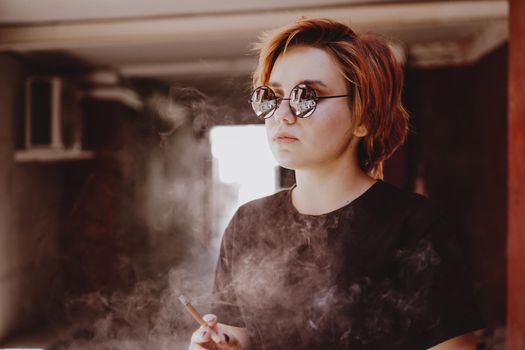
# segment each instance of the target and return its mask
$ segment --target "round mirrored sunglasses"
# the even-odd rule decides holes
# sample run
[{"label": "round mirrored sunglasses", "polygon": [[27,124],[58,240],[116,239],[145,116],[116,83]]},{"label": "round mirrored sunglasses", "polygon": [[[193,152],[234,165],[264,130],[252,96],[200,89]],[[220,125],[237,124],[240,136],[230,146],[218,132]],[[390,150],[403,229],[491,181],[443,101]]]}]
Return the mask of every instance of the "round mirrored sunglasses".
[{"label": "round mirrored sunglasses", "polygon": [[317,101],[323,99],[344,97],[348,97],[350,95],[318,96],[313,88],[305,84],[299,84],[291,90],[288,98],[277,97],[274,91],[269,87],[264,85],[256,88],[252,93],[249,101],[257,117],[261,119],[267,119],[273,116],[273,115],[283,100],[287,100],[292,113],[299,118],[306,118],[312,115],[317,105]]}]

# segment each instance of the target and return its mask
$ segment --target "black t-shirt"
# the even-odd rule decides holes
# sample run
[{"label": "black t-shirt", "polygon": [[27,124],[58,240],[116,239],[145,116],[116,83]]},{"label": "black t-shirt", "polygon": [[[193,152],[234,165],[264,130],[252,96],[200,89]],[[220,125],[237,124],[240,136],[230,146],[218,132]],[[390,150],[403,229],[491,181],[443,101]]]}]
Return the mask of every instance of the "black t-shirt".
[{"label": "black t-shirt", "polygon": [[453,230],[430,200],[423,196],[400,189],[383,181],[378,181],[352,202],[332,212],[316,216],[300,214],[291,203],[291,190],[286,190],[241,206],[228,225],[223,238],[215,279],[215,292],[219,301],[214,311],[222,323],[247,327],[256,349],[425,349],[449,339],[483,327],[481,319],[472,297],[471,284]]}]

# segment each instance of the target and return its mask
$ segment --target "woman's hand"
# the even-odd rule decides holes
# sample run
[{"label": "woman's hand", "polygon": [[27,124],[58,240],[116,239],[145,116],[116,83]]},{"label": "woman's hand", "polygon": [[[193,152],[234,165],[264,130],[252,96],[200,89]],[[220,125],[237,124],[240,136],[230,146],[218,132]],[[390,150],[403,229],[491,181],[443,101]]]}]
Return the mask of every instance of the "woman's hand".
[{"label": "woman's hand", "polygon": [[202,317],[208,324],[210,328],[218,334],[220,338],[220,343],[214,343],[211,339],[211,333],[209,329],[201,327],[192,334],[190,346],[188,350],[215,349],[216,350],[246,350],[249,348],[242,345],[238,338],[243,338],[246,331],[240,328],[225,325],[217,322],[217,317],[212,314],[208,314]]}]

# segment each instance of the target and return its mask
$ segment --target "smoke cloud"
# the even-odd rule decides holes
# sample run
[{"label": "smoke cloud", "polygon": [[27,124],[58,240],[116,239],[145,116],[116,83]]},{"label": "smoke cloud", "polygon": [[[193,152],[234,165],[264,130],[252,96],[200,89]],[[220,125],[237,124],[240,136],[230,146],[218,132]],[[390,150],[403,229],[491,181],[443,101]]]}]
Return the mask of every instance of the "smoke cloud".
[{"label": "smoke cloud", "polygon": [[210,147],[206,134],[221,113],[222,122],[235,113],[231,108],[215,103],[199,91],[189,88],[171,88],[165,95],[156,91],[145,94],[146,108],[143,114],[124,119],[109,144],[100,153],[101,157],[88,172],[66,222],[65,261],[68,285],[73,287],[64,298],[63,310],[65,322],[58,325],[62,330],[53,343],[52,349],[186,349],[192,333],[198,326],[178,300],[179,294],[185,294],[203,314],[211,309],[211,295],[214,269],[218,253],[219,238],[212,224],[213,219]]}]

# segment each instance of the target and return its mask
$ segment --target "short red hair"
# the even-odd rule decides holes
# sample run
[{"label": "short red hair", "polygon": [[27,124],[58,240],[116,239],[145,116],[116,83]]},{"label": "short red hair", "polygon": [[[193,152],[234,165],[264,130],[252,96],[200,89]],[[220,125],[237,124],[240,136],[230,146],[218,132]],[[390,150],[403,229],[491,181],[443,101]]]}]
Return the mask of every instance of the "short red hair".
[{"label": "short red hair", "polygon": [[401,102],[403,83],[403,69],[384,39],[368,34],[357,34],[346,25],[329,19],[302,19],[266,35],[255,47],[259,54],[259,62],[253,76],[253,86],[267,84],[275,62],[279,56],[292,46],[303,45],[321,48],[334,57],[339,64],[341,73],[347,81],[347,91],[350,96],[349,102],[354,128],[361,125],[367,128],[367,135],[363,137],[358,147],[358,158],[360,167],[373,178],[383,178],[382,162],[392,155],[398,147],[404,143],[408,130],[408,114]]}]

